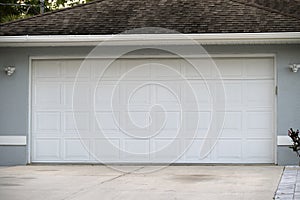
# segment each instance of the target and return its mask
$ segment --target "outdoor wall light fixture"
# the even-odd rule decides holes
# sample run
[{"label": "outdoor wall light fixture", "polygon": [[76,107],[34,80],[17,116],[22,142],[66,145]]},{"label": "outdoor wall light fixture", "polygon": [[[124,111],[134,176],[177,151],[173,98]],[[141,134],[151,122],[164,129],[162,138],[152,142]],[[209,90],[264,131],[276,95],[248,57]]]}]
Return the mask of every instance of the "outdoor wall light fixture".
[{"label": "outdoor wall light fixture", "polygon": [[296,73],[300,67],[300,64],[293,64],[289,65],[289,66],[293,73],[294,71]]},{"label": "outdoor wall light fixture", "polygon": [[7,75],[10,76],[15,72],[15,67],[13,66],[8,66],[4,67],[4,70]]}]

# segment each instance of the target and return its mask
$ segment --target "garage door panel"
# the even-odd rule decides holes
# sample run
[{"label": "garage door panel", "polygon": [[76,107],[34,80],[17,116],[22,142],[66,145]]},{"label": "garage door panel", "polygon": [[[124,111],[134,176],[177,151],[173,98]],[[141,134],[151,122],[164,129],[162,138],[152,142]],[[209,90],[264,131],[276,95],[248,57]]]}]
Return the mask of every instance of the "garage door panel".
[{"label": "garage door panel", "polygon": [[58,110],[57,112],[53,111],[39,111],[41,112],[37,112],[33,113],[33,117],[36,123],[34,125],[34,132],[37,133],[54,133],[59,134],[61,130],[61,114]]},{"label": "garage door panel", "polygon": [[61,154],[60,156],[61,148],[60,139],[58,138],[36,138],[34,141],[34,151],[33,158],[34,160],[47,161],[57,161],[61,160]]},{"label": "garage door panel", "polygon": [[146,111],[132,111],[128,112],[121,112],[120,117],[121,117],[120,122],[121,128],[126,131],[137,130],[147,129],[149,126],[151,122],[150,121],[150,113]]},{"label": "garage door panel", "polygon": [[273,149],[268,147],[273,146],[273,142],[272,139],[260,140],[262,139],[250,139],[246,141],[245,141],[244,145],[245,151],[244,149],[245,158],[249,160],[249,161],[260,162],[272,162],[270,158],[272,158],[273,153]]},{"label": "garage door panel", "polygon": [[143,84],[145,83],[141,82],[129,82],[125,81],[120,83],[120,104],[123,105],[133,104],[134,105],[149,105],[151,100],[150,97],[151,87],[150,85],[146,85],[143,87],[138,87]]},{"label": "garage door panel", "polygon": [[172,139],[179,138],[180,136],[180,135],[179,131],[169,130],[161,130],[157,129],[160,131],[151,132],[154,133],[158,133],[156,134],[155,134],[155,138],[162,139],[160,138],[167,139]]},{"label": "garage door panel", "polygon": [[106,132],[106,131],[110,131],[117,132],[119,131],[120,123],[120,112],[97,112],[95,118],[96,116],[95,123],[95,130],[97,131],[102,130]]},{"label": "garage door panel", "polygon": [[123,60],[121,63],[121,68],[122,80],[149,80],[151,77],[151,68],[148,60],[138,59],[135,59],[131,60]]},{"label": "garage door panel", "polygon": [[100,161],[116,161],[120,160],[120,149],[121,149],[120,145],[120,141],[119,139],[109,138],[107,139],[95,139],[94,142],[94,159]]},{"label": "garage door panel", "polygon": [[59,83],[55,83],[55,84],[50,82],[48,83],[42,82],[44,83],[39,83],[39,84],[35,86],[33,93],[34,97],[34,105],[60,105],[61,103],[61,84]]},{"label": "garage door panel", "polygon": [[241,60],[242,59],[219,58],[221,59],[215,59],[216,66],[217,66],[221,76],[222,77],[226,79],[227,78],[242,78],[243,76],[243,64]]},{"label": "garage door panel", "polygon": [[64,78],[76,78],[74,77],[81,78],[88,78],[90,74],[90,67],[88,67],[83,64],[83,60],[68,60],[64,62],[61,62],[62,74]]},{"label": "garage door panel", "polygon": [[204,140],[202,139],[187,139],[183,142],[185,142],[185,147],[189,147],[186,152],[184,158],[186,162],[196,162],[207,163],[211,162],[211,154],[206,155],[208,156],[203,157],[199,156],[201,155],[200,153],[202,149],[202,147]]},{"label": "garage door panel", "polygon": [[217,161],[229,162],[233,162],[240,161],[242,158],[242,144],[241,140],[235,139],[227,139],[225,140],[222,139],[218,140],[215,150],[215,156]]},{"label": "garage door panel", "polygon": [[[224,125],[223,128],[226,129],[236,129],[240,130],[242,127],[242,112],[235,112],[229,111],[225,113]],[[224,121],[220,121],[221,124]],[[220,118],[219,120],[221,120]]]},{"label": "garage door panel", "polygon": [[206,104],[210,104],[212,101],[212,97],[214,90],[213,82],[212,84],[211,81],[207,82],[203,81],[191,81],[189,85],[187,84],[183,85],[186,86],[182,89],[186,92],[184,94],[185,102],[190,103],[194,103],[194,100],[197,100],[197,102]]},{"label": "garage door panel", "polygon": [[184,132],[186,132],[186,138],[191,137],[191,136],[197,138],[205,138],[209,130],[211,122],[211,112],[185,112],[183,116],[183,122]]},{"label": "garage door panel", "polygon": [[256,78],[273,79],[274,77],[274,63],[273,59],[269,58],[253,58],[251,59],[245,59],[244,64],[245,62],[246,73],[246,77],[251,78]]},{"label": "garage door panel", "polygon": [[240,138],[240,139],[244,136],[242,135],[243,131],[242,129],[243,127],[243,113],[241,112],[234,112],[230,111],[225,113],[224,119],[220,117],[221,118],[218,118],[219,123],[223,123],[223,127],[221,131],[220,136],[222,138]]},{"label": "garage door panel", "polygon": [[91,86],[88,84],[82,83],[78,83],[73,86],[69,85],[68,90],[68,99],[67,104],[70,105],[70,104],[72,105],[72,109],[76,110],[79,109],[85,109],[89,110],[91,105]]},{"label": "garage door panel", "polygon": [[64,115],[64,132],[67,133],[77,134],[77,132],[81,132],[84,131],[89,132],[90,130],[90,119],[89,112],[65,112]]},{"label": "garage door panel", "polygon": [[101,80],[117,80],[120,78],[121,74],[121,66],[119,61],[117,60],[116,60],[112,62],[112,59],[91,59],[93,60],[88,60],[84,65],[84,67],[90,68],[92,74],[90,79],[96,82],[97,82]]},{"label": "garage door panel", "polygon": [[52,60],[35,60],[32,65],[34,77],[33,75],[33,78],[36,79],[55,78],[59,78],[61,75],[61,63],[60,61]]},{"label": "garage door panel", "polygon": [[115,109],[119,110],[118,109],[120,101],[119,102],[120,94],[120,90],[118,85],[112,83],[106,82],[102,83],[97,85],[92,92],[92,102],[94,102],[94,109],[97,111],[109,111]]},{"label": "garage door panel", "polygon": [[238,105],[242,105],[243,103],[243,86],[242,81],[224,81],[223,84],[219,83],[217,85],[216,89],[218,90],[216,93],[216,100],[219,101],[224,100],[224,95],[225,93],[225,98],[226,106],[229,107],[234,107]]},{"label": "garage door panel", "polygon": [[150,140],[148,139],[125,139],[123,142],[122,155],[125,161],[144,162],[149,162],[150,150]]},{"label": "garage door panel", "polygon": [[246,88],[247,94],[247,102],[248,106],[265,107],[273,107],[273,97],[272,99],[274,92],[274,85],[272,81],[248,81],[247,84],[247,90]]},{"label": "garage door panel", "polygon": [[182,70],[185,77],[185,78],[192,79],[209,79],[213,78],[212,69],[214,68],[214,64],[212,60],[203,58],[204,59],[189,59],[190,62],[184,61],[182,61]]},{"label": "garage door panel", "polygon": [[155,139],[153,142],[153,148],[152,152],[154,152],[153,157],[154,162],[175,162],[179,159],[178,156],[181,152],[181,141],[177,139]]},{"label": "garage door panel", "polygon": [[177,130],[181,127],[183,126],[182,123],[182,118],[180,112],[156,112],[155,115],[156,129],[160,128],[160,125],[162,125],[162,129],[160,130]]},{"label": "garage door panel", "polygon": [[88,150],[90,149],[89,142],[89,141],[81,139],[65,139],[64,142],[64,150],[65,150],[64,154],[64,158],[65,160],[74,161],[88,161],[90,158]]},{"label": "garage door panel", "polygon": [[[147,163],[155,162],[216,163],[274,163],[274,77],[273,58],[242,58],[220,57],[214,59],[223,77],[223,83],[218,79],[218,75],[213,62],[209,59],[194,59],[197,68],[206,78],[199,76],[194,68],[184,60],[167,58],[161,59],[120,59],[112,63],[106,71],[105,67],[109,64],[109,59],[91,59],[84,67],[80,69],[81,59],[32,60],[32,162],[99,162],[98,158],[103,161],[120,163],[125,162],[136,162]],[[208,156],[204,158],[200,157],[202,144],[206,144]],[[193,140],[191,147],[182,157],[178,158],[187,144]],[[79,71],[80,76],[74,86],[75,76]],[[182,79],[178,73],[184,75],[186,79]],[[99,83],[99,78],[104,71],[103,77]],[[225,113],[225,120],[221,119]]]},{"label": "garage door panel", "polygon": [[268,130],[272,129],[272,120],[273,122],[272,112],[258,112],[252,111],[254,112],[248,112],[247,115],[247,128],[250,130]]},{"label": "garage door panel", "polygon": [[164,80],[177,79],[181,77],[181,64],[179,60],[160,59],[152,59],[150,60],[151,64],[152,76],[150,77],[154,80]]}]

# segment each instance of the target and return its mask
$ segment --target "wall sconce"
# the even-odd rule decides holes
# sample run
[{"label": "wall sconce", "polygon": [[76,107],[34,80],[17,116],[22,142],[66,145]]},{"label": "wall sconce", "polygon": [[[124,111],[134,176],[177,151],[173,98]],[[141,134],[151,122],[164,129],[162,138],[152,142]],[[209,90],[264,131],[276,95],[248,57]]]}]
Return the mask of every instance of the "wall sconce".
[{"label": "wall sconce", "polygon": [[296,73],[300,67],[300,64],[293,64],[289,65],[289,66],[293,73],[294,71]]},{"label": "wall sconce", "polygon": [[8,67],[4,67],[4,70],[7,75],[10,76],[15,72],[15,67],[13,66],[6,66]]}]

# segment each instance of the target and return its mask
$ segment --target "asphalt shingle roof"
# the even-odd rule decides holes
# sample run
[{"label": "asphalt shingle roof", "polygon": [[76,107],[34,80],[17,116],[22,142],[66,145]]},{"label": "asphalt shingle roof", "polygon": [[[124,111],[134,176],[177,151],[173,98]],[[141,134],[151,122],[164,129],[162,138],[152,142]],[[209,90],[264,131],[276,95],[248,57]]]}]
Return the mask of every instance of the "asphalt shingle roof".
[{"label": "asphalt shingle roof", "polygon": [[[86,35],[93,35],[118,34],[131,29],[146,27],[160,27],[176,31],[182,33],[247,33],[251,32],[255,33],[262,32],[300,32],[300,0],[196,0],[96,0],[90,3],[35,16],[30,18],[2,24],[0,26],[0,35]],[[147,33],[156,33],[154,28],[152,32],[147,29]],[[286,3],[277,3],[281,1]]]}]

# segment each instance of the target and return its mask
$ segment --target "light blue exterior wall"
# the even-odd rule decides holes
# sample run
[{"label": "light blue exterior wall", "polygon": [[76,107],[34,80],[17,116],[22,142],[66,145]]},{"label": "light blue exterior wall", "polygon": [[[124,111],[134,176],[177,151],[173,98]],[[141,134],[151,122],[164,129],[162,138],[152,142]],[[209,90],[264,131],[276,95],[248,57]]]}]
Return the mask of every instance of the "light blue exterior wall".
[{"label": "light blue exterior wall", "polygon": [[[16,71],[14,75],[10,77],[6,76],[4,72],[0,72],[0,136],[14,135],[15,136],[27,136],[28,132],[28,120],[29,104],[28,100],[29,94],[29,56],[86,56],[92,49],[92,47],[13,47],[10,48],[0,48],[0,68],[8,65],[12,65],[16,67]],[[296,128],[300,128],[300,72],[296,73],[292,73],[288,67],[289,63],[300,63],[300,45],[216,45],[204,46],[207,51],[212,54],[276,54],[276,64],[278,92],[277,101],[277,118],[275,123],[277,124],[277,135],[287,135],[287,130],[291,127]],[[0,165],[10,165],[27,164],[27,146],[0,146]],[[277,161],[279,165],[294,164],[298,164],[298,160],[293,152],[286,146],[277,147]],[[108,55],[115,49],[106,47]],[[188,50],[192,54],[196,53],[192,51]],[[181,45],[177,48],[183,48]]]}]

